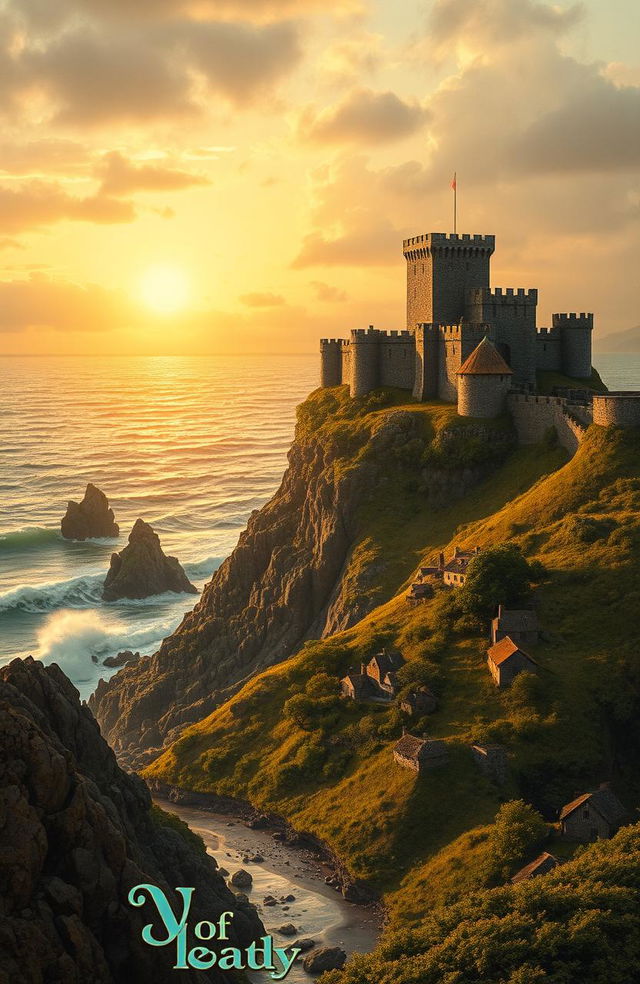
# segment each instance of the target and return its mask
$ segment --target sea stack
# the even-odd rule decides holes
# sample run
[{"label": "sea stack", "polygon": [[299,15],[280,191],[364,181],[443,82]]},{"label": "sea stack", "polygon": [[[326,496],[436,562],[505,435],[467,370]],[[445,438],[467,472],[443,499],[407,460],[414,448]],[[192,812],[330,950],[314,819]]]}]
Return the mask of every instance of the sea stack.
[{"label": "sea stack", "polygon": [[113,510],[109,506],[108,500],[105,494],[90,482],[86,488],[84,497],[80,503],[69,501],[66,513],[61,522],[61,532],[63,537],[70,540],[84,540],[92,538],[115,538],[119,536],[119,526],[115,522]]},{"label": "sea stack", "polygon": [[110,567],[104,585],[102,597],[107,601],[114,601],[122,598],[139,599],[168,592],[197,594],[198,590],[188,579],[177,558],[166,556],[162,550],[159,538],[150,525],[138,518],[129,536],[128,544],[121,552],[112,554]]}]

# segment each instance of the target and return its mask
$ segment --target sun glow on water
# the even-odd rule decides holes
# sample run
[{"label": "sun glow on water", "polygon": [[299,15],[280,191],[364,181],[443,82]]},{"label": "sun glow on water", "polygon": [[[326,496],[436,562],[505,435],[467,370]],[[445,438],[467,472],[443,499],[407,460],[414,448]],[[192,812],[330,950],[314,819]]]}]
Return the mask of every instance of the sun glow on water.
[{"label": "sun glow on water", "polygon": [[190,283],[187,274],[179,268],[168,265],[157,265],[147,269],[140,280],[139,289],[139,295],[145,306],[157,314],[168,315],[177,313],[187,307],[190,297]]}]

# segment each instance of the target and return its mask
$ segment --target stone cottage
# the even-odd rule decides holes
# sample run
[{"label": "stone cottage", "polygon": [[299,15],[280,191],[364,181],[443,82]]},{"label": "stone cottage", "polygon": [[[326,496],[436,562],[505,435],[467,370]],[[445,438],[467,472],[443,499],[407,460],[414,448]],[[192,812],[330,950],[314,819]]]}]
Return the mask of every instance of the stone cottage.
[{"label": "stone cottage", "polygon": [[536,859],[516,873],[511,879],[511,884],[517,884],[548,873],[559,865],[559,861],[552,855],[547,852],[543,852]]},{"label": "stone cottage", "polygon": [[497,783],[501,785],[506,782],[508,775],[508,762],[506,749],[502,746],[498,744],[488,744],[484,745],[472,745],[471,748],[473,758],[475,763],[483,774]]},{"label": "stone cottage", "polygon": [[400,703],[400,709],[408,715],[418,717],[427,714],[433,713],[437,708],[437,700],[435,696],[428,687],[424,686],[416,690],[409,693]]},{"label": "stone cottage", "polygon": [[534,659],[516,645],[510,637],[506,636],[487,651],[487,661],[489,670],[496,686],[501,687],[509,686],[518,674],[524,671],[532,673],[537,673],[537,665]]},{"label": "stone cottage", "polygon": [[417,581],[412,584],[406,595],[407,602],[411,605],[414,606],[434,596],[434,590],[432,585],[427,582]]},{"label": "stone cottage", "polygon": [[456,546],[453,557],[443,566],[442,573],[444,584],[453,587],[460,587],[465,583],[467,575],[467,570],[471,562],[480,552],[480,548],[476,547],[471,550],[463,550]]},{"label": "stone cottage", "polygon": [[563,835],[574,840],[588,842],[612,837],[627,818],[627,812],[622,804],[606,784],[594,792],[585,793],[564,806],[560,813],[561,830]]},{"label": "stone cottage", "polygon": [[396,763],[419,774],[428,769],[436,767],[444,763],[447,759],[448,755],[446,743],[440,740],[421,738],[405,733],[393,748],[393,756]]},{"label": "stone cottage", "polygon": [[341,695],[349,699],[360,700],[379,700],[390,701],[395,697],[399,688],[396,672],[404,663],[404,659],[400,653],[388,653],[384,651],[372,657],[368,664],[361,664],[360,673],[350,671],[340,682]]},{"label": "stone cottage", "polygon": [[492,620],[491,633],[492,646],[508,635],[518,646],[535,645],[539,640],[539,627],[536,613],[532,610],[508,610],[500,604],[497,616]]}]

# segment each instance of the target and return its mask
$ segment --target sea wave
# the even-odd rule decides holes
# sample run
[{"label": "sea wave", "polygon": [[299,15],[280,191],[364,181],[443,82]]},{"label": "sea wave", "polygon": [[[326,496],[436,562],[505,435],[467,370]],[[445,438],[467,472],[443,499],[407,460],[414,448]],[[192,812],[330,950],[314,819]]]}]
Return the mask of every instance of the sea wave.
[{"label": "sea wave", "polygon": [[103,668],[104,657],[126,649],[146,653],[153,652],[164,638],[174,630],[178,620],[155,622],[140,629],[129,628],[123,623],[106,619],[97,612],[82,612],[64,611],[53,614],[38,633],[38,658],[47,665],[56,662],[75,683],[97,682],[99,676],[111,675]]},{"label": "sea wave", "polygon": [[0,552],[39,549],[62,539],[59,531],[51,528],[33,526],[4,532],[0,532]]},{"label": "sea wave", "polygon": [[[23,612],[31,614],[47,614],[60,609],[82,610],[95,608],[102,603],[102,590],[106,572],[101,572],[82,576],[66,581],[34,586],[22,586],[0,595],[0,613]],[[191,581],[202,582],[208,580],[223,561],[221,557],[208,557],[198,561],[184,565],[185,572]],[[115,602],[109,607],[114,607],[120,604],[145,606],[162,604],[175,601],[178,596],[174,593],[170,592],[138,600],[124,599],[120,602]]]}]

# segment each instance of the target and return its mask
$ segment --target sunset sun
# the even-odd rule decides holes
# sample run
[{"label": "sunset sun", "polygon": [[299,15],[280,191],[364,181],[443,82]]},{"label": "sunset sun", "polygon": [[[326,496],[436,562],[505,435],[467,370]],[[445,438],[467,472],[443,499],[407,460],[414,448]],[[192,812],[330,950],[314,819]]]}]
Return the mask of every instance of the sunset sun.
[{"label": "sunset sun", "polygon": [[168,265],[157,265],[147,269],[141,277],[139,285],[139,296],[146,307],[158,314],[169,315],[177,313],[187,306],[190,295],[190,283],[187,274],[179,268]]}]

